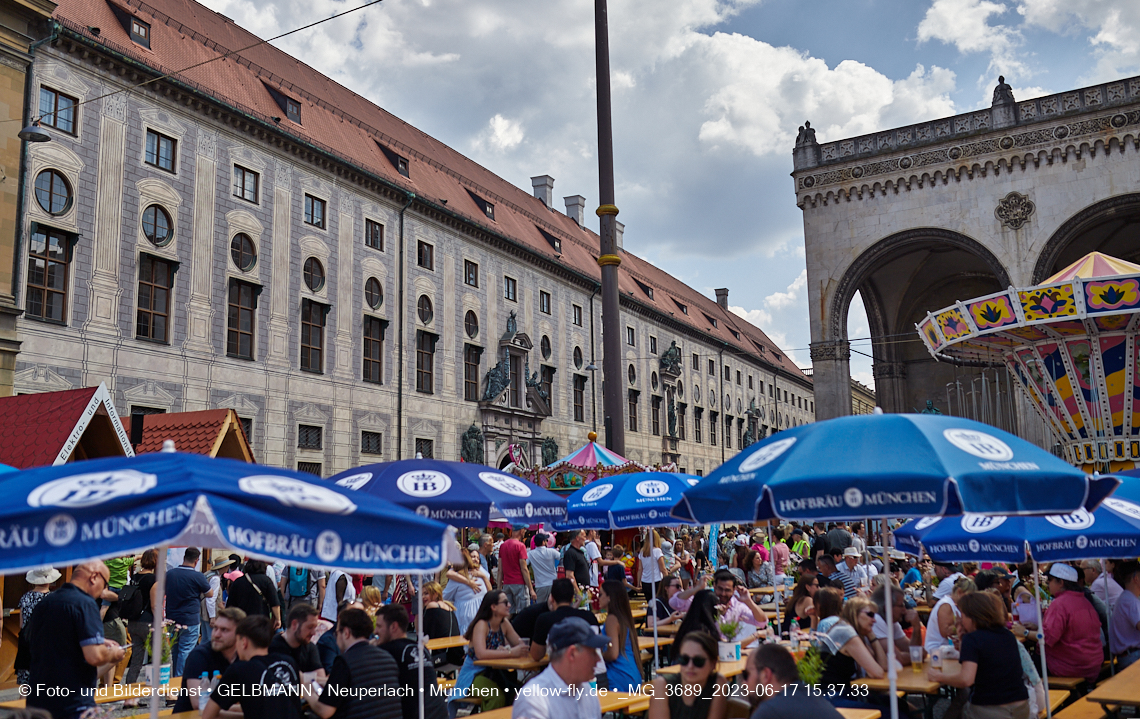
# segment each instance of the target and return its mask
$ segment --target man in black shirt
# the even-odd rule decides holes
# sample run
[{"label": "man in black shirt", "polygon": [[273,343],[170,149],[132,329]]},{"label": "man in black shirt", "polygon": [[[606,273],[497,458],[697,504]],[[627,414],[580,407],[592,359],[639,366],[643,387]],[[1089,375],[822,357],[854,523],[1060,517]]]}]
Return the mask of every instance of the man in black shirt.
[{"label": "man in black shirt", "polygon": [[540,661],[546,656],[546,645],[549,632],[552,626],[561,620],[568,617],[580,617],[592,626],[598,626],[597,619],[593,612],[573,607],[574,587],[570,580],[565,577],[553,580],[550,597],[548,601],[551,611],[542,614],[536,619],[534,632],[531,638],[530,655],[533,660]]},{"label": "man in black shirt", "polygon": [[795,661],[789,651],[782,646],[770,644],[762,644],[752,651],[746,663],[743,684],[747,686],[746,696],[751,696],[753,701],[759,703],[750,719],[798,719],[805,717],[824,719],[841,719],[841,715],[827,699],[819,696],[810,696],[806,687],[801,685]]},{"label": "man in black shirt", "polygon": [[250,559],[245,562],[243,576],[237,578],[231,583],[226,606],[242,608],[248,616],[262,615],[271,617],[274,630],[281,626],[281,614],[279,594],[274,583],[266,574],[267,565],[264,561]]},{"label": "man in black shirt", "polygon": [[320,655],[316,645],[312,641],[320,620],[318,611],[309,604],[298,602],[293,604],[287,616],[287,630],[274,636],[269,646],[270,653],[286,654],[292,657],[306,684],[314,679],[322,684],[327,676],[320,659]]},{"label": "man in black shirt", "polygon": [[511,619],[511,624],[520,638],[531,639],[533,636],[536,620],[542,615],[550,611],[551,602],[548,596],[546,601],[539,602],[535,602],[515,615]]},{"label": "man in black shirt", "polygon": [[343,719],[349,716],[367,717],[371,719],[402,719],[401,703],[397,700],[401,691],[397,664],[389,653],[368,643],[374,629],[373,621],[363,609],[350,608],[340,612],[335,630],[340,654],[335,660],[323,692],[318,696],[310,693],[306,698],[309,706],[320,719]]},{"label": "man in black shirt", "polygon": [[267,616],[248,616],[239,622],[236,628],[236,650],[239,661],[234,662],[223,675],[220,683],[202,710],[202,719],[217,719],[221,712],[239,703],[245,719],[301,719],[300,688],[300,677],[291,657],[280,654],[270,654],[268,649],[273,633],[273,623]]},{"label": "man in black shirt", "polygon": [[118,644],[104,639],[103,624],[96,599],[102,597],[107,590],[109,571],[103,561],[98,560],[75,566],[70,581],[41,600],[24,630],[28,633],[32,650],[27,707],[47,710],[55,719],[70,719],[95,706],[93,690],[95,686],[98,666],[121,661],[125,652]]},{"label": "man in black shirt", "polygon": [[186,658],[183,679],[183,688],[173,708],[174,713],[201,710],[205,703],[200,700],[203,685],[202,674],[206,674],[206,687],[216,674],[220,677],[237,657],[236,640],[236,627],[246,616],[242,609],[225,607],[217,609],[210,640],[195,647]]},{"label": "man in black shirt", "polygon": [[444,697],[437,691],[433,691],[436,685],[436,674],[432,662],[425,657],[423,683],[423,710],[422,718],[419,709],[420,686],[418,674],[419,670],[419,657],[417,643],[407,637],[408,615],[404,607],[398,604],[390,604],[381,608],[376,617],[376,630],[378,646],[394,658],[398,666],[399,682],[406,692],[401,700],[404,719],[447,719],[448,713]]},{"label": "man in black shirt", "polygon": [[567,548],[563,560],[563,565],[565,569],[565,574],[573,583],[575,594],[590,586],[590,565],[582,548],[586,541],[585,530],[579,530]]}]

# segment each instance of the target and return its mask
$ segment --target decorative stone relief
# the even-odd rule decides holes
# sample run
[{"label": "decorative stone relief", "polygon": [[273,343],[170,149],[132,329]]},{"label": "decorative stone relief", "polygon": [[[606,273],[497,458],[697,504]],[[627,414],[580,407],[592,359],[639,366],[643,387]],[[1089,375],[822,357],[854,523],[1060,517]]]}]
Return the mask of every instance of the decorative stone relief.
[{"label": "decorative stone relief", "polygon": [[291,185],[292,173],[292,167],[284,162],[278,161],[275,168],[274,178],[276,187],[288,189]]},{"label": "decorative stone relief", "polygon": [[44,392],[52,392],[69,390],[74,388],[73,384],[49,367],[37,364],[15,373],[14,378],[14,389],[21,394],[28,394]]},{"label": "decorative stone relief", "polygon": [[103,93],[111,93],[102,98],[102,111],[106,118],[120,122],[125,122],[126,118],[126,112],[127,96],[125,92],[118,91],[120,88],[110,87],[106,87]]},{"label": "decorative stone relief", "polygon": [[810,348],[810,358],[813,362],[820,361],[849,361],[851,356],[850,343],[845,340],[837,340],[839,341],[811,343]]},{"label": "decorative stone relief", "polygon": [[217,133],[199,127],[197,133],[197,154],[213,160],[216,156],[216,152],[218,136]]},{"label": "decorative stone relief", "polygon": [[123,392],[123,396],[128,404],[141,404],[152,407],[161,408],[171,411],[178,400],[170,393],[158,385],[152,380],[146,380]]},{"label": "decorative stone relief", "polygon": [[995,211],[995,215],[1001,224],[1017,231],[1024,226],[1035,211],[1035,204],[1025,196],[1017,192],[1011,192],[1006,197],[999,201]]},{"label": "decorative stone relief", "polygon": [[308,421],[317,424],[325,424],[329,419],[328,415],[311,403],[304,403],[293,412],[293,419],[297,421]]}]

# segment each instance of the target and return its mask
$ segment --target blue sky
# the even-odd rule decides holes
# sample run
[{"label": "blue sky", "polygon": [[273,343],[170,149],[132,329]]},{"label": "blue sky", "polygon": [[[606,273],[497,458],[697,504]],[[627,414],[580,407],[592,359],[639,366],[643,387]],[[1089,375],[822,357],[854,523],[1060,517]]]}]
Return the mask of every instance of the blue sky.
[{"label": "blue sky", "polygon": [[[803,366],[809,366],[802,223],[789,176],[796,127],[810,119],[822,142],[988,106],[998,74],[1004,74],[1019,99],[1140,73],[1140,0],[682,0],[609,0],[617,194],[627,247],[711,297],[715,287],[729,287],[731,307],[761,327]],[[285,39],[280,47],[530,192],[530,176],[548,174],[555,178],[555,197],[580,194],[597,204],[592,0],[387,0],[380,4]],[[204,0],[206,4],[265,38],[360,4],[359,0]],[[870,360],[855,354],[852,370],[857,379],[871,384]],[[855,309],[849,327],[852,338],[867,337],[865,318]]]}]

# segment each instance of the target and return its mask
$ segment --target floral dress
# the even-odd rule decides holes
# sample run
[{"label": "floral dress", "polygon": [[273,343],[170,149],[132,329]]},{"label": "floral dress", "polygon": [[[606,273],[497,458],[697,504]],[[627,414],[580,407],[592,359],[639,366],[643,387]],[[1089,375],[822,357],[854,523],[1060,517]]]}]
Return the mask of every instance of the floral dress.
[{"label": "floral dress", "polygon": [[[472,686],[476,675],[484,671],[485,667],[475,665],[476,657],[474,648],[472,644],[468,644],[464,662],[457,676],[456,683],[453,688],[453,693],[449,702],[466,695],[466,690]],[[491,631],[488,626],[488,631],[485,642],[485,646],[489,650],[504,648],[510,648],[503,630]]]},{"label": "floral dress", "polygon": [[[20,618],[20,626],[22,632],[29,620],[35,607],[47,596],[47,593],[32,590],[25,593],[19,602]],[[21,670],[17,672],[17,678],[18,684],[27,685],[30,674],[30,670]]]}]

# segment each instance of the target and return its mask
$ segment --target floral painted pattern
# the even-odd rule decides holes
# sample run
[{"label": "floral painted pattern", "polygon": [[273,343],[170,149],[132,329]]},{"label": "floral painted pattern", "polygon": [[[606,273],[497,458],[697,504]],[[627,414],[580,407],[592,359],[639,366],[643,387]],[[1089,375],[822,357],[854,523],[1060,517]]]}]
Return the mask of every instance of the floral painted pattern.
[{"label": "floral painted pattern", "polygon": [[1085,283],[1086,305],[1090,312],[1124,309],[1131,309],[1140,306],[1140,282],[1136,279],[1118,280],[1117,279]]},{"label": "floral painted pattern", "polygon": [[975,324],[979,330],[996,328],[1015,323],[1016,317],[1008,297],[1004,296],[997,297],[969,304],[968,309],[973,318]]},{"label": "floral painted pattern", "polygon": [[1070,284],[1058,287],[1051,287],[1019,291],[1019,297],[1026,321],[1034,321],[1057,317],[1074,316],[1076,312],[1073,289]]},{"label": "floral painted pattern", "polygon": [[926,321],[921,324],[920,330],[929,348],[932,350],[936,349],[941,343],[941,340],[933,323],[934,322]]},{"label": "floral painted pattern", "polygon": [[948,342],[967,335],[972,331],[957,308],[939,314],[936,319],[944,337]]}]

